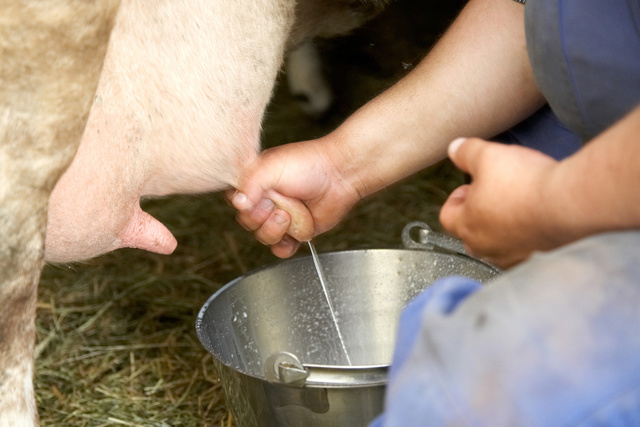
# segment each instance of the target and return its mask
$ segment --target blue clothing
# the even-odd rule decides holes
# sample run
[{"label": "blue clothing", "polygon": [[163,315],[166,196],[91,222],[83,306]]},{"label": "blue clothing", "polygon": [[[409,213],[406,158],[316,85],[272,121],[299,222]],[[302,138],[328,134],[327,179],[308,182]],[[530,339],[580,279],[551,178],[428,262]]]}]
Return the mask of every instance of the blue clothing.
[{"label": "blue clothing", "polygon": [[507,272],[482,289],[471,280],[455,277],[438,280],[401,318],[400,330],[421,327],[417,334],[399,335],[387,391],[385,414],[373,423],[371,427],[394,426],[524,426],[548,427],[559,426],[640,426],[640,268],[639,259],[640,235],[640,231],[597,235],[549,253],[535,255],[531,260]]},{"label": "blue clothing", "polygon": [[[439,280],[412,302],[403,313],[387,390],[384,414],[372,423],[372,427],[455,426],[640,426],[640,230],[596,235],[550,253],[534,255],[530,260],[505,273],[484,289],[470,280],[457,277]],[[536,81],[550,104],[500,139],[538,149],[561,160],[640,105],[640,0],[527,0],[525,10],[527,46]]]},{"label": "blue clothing", "polygon": [[525,8],[525,21],[527,50],[537,83],[554,112],[565,126],[577,133],[585,143],[615,123],[640,103],[640,1],[636,0],[529,0]]},{"label": "blue clothing", "polygon": [[398,369],[403,366],[408,357],[411,346],[419,335],[421,323],[420,318],[426,306],[431,311],[446,315],[454,311],[458,304],[483,286],[478,282],[467,278],[454,276],[434,283],[412,300],[403,311],[399,322],[400,326],[396,338],[397,343],[389,373],[389,379],[394,378]]},{"label": "blue clothing", "polygon": [[497,138],[501,142],[514,143],[537,149],[559,160],[577,151],[581,146],[623,117],[640,103],[640,0],[616,0],[610,1],[588,0],[575,1],[561,0],[530,0],[525,7],[527,50],[537,83],[550,105],[544,108],[529,119]]},{"label": "blue clothing", "polygon": [[552,157],[557,160],[561,160],[575,153],[582,147],[583,143],[579,136],[562,124],[547,105],[542,108],[529,118],[508,131],[492,139],[494,141],[510,144],[515,144],[538,150]]}]

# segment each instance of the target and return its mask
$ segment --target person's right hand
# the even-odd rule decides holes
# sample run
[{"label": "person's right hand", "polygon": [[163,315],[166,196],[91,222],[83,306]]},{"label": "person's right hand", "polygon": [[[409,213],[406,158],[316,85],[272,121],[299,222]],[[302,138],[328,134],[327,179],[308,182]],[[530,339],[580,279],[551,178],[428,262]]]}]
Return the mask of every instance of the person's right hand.
[{"label": "person's right hand", "polygon": [[303,239],[307,240],[334,227],[361,197],[357,190],[345,177],[339,166],[342,159],[342,154],[330,138],[326,137],[321,139],[284,145],[264,151],[259,157],[244,173],[240,180],[237,191],[230,190],[227,195],[234,207],[238,210],[237,219],[240,224],[255,233],[255,237],[262,243],[270,246],[274,255],[283,258],[293,255],[300,245],[300,240],[292,237],[291,222],[298,214],[278,202],[282,197],[300,200],[311,216],[302,220],[310,230]]}]

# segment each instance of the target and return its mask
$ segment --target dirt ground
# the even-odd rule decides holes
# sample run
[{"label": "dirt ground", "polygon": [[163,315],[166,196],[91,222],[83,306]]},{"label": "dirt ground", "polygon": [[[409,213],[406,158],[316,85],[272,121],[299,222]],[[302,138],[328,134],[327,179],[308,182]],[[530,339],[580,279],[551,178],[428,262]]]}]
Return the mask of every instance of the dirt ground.
[{"label": "dirt ground", "polygon": [[[219,194],[192,197],[176,197],[146,202],[143,207],[169,227],[179,241],[178,250],[169,257],[133,250],[122,250],[82,264],[48,266],[44,271],[39,293],[35,384],[42,426],[103,426],[107,425],[152,426],[229,426],[234,424],[226,407],[210,357],[197,341],[194,325],[197,313],[208,297],[227,282],[251,270],[278,260],[235,222],[234,213]],[[336,103],[330,113],[320,120],[311,119],[301,113],[283,81],[279,82],[264,125],[264,147],[322,136],[338,126],[348,115],[410,71],[421,59],[462,5],[464,1],[400,0],[382,15],[349,36],[320,42],[326,72],[336,93]],[[410,221],[421,220],[440,230],[437,212],[451,190],[462,182],[461,175],[445,162],[363,200],[337,228],[313,240],[320,252],[372,247],[399,247],[402,227]]]}]

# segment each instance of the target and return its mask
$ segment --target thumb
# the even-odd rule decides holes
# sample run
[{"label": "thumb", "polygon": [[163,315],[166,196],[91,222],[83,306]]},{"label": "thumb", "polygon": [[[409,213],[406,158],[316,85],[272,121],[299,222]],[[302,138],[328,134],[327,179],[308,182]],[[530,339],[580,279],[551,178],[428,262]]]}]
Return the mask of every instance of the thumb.
[{"label": "thumb", "polygon": [[231,199],[232,206],[241,211],[247,211],[252,209],[264,198],[270,198],[277,207],[289,213],[291,217],[291,224],[287,233],[295,239],[301,242],[310,240],[315,234],[313,216],[307,207],[299,198],[295,197],[296,193],[300,194],[300,188],[296,188],[298,184],[284,186],[291,193],[286,196],[277,190],[278,186],[282,186],[282,182],[286,165],[292,163],[287,161],[289,157],[284,157],[279,150],[265,150],[259,158],[255,160],[249,168],[245,169],[244,174],[240,181],[239,192],[235,193]]},{"label": "thumb", "polygon": [[[253,161],[248,167],[244,169],[243,174],[240,179],[237,188],[242,194],[241,200],[232,200],[232,204],[239,210],[252,209],[266,194],[268,190],[277,187],[284,173],[283,165],[277,159],[278,155],[271,150],[264,150],[258,158]],[[275,162],[273,157],[276,157]]]},{"label": "thumb", "polygon": [[172,253],[177,246],[177,241],[170,231],[161,223],[138,206],[129,225],[126,230],[122,239],[122,247],[138,248],[152,252],[167,255]]},{"label": "thumb", "polygon": [[289,213],[291,217],[291,224],[288,231],[289,235],[300,242],[310,241],[314,237],[315,231],[313,218],[310,212],[304,203],[297,199],[286,197],[275,191],[271,190],[268,193],[268,197],[272,200],[277,207]]},{"label": "thumb", "polygon": [[450,195],[442,207],[440,213],[440,222],[446,230],[456,235],[457,235],[457,225],[462,214],[462,212],[470,187],[469,185],[462,185],[454,190]]},{"label": "thumb", "polygon": [[448,145],[448,156],[457,167],[463,171],[473,175],[480,152],[488,142],[477,138],[457,138]]}]

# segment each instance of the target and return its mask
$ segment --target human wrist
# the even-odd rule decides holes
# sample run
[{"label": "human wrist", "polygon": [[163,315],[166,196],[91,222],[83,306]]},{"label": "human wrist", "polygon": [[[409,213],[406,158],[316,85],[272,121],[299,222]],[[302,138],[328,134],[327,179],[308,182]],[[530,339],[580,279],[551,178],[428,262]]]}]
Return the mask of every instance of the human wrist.
[{"label": "human wrist", "polygon": [[539,229],[551,248],[558,247],[598,232],[588,209],[583,205],[584,189],[573,185],[570,170],[566,162],[558,162],[544,175],[539,193],[540,204],[536,214],[537,220],[544,224]]},{"label": "human wrist", "polygon": [[347,126],[343,125],[328,136],[330,148],[327,152],[336,174],[336,181],[355,203],[390,184],[394,181],[389,178],[389,170],[399,163],[394,156],[393,143],[386,141],[383,131],[377,131],[369,125],[356,124]]},{"label": "human wrist", "polygon": [[335,131],[320,140],[322,145],[326,163],[328,165],[327,170],[331,172],[332,193],[335,193],[337,198],[341,198],[343,201],[352,206],[367,195],[362,186],[361,177],[361,153],[356,152],[350,145],[350,139],[341,135],[341,132]]}]

